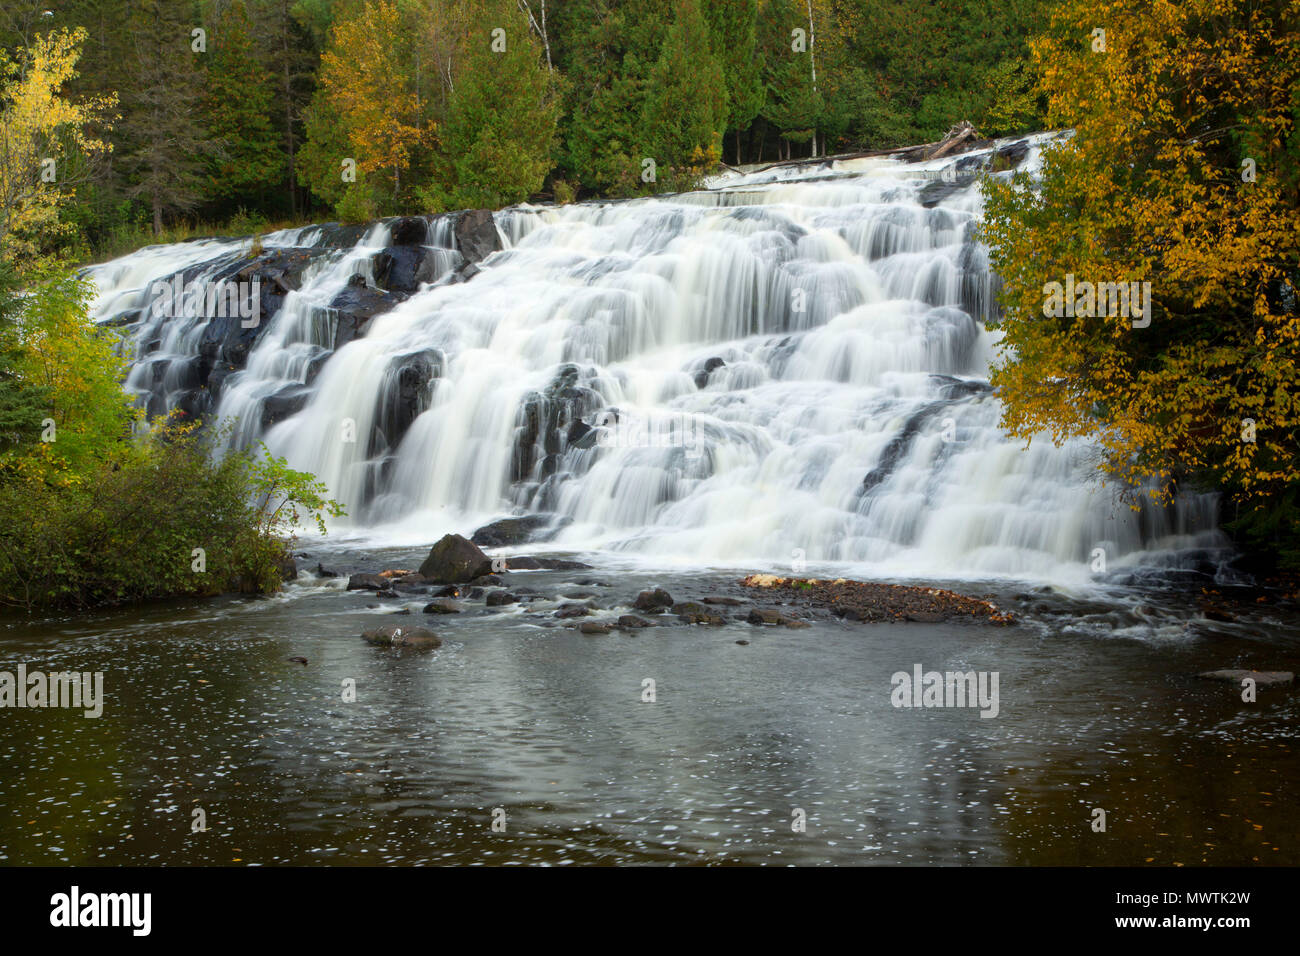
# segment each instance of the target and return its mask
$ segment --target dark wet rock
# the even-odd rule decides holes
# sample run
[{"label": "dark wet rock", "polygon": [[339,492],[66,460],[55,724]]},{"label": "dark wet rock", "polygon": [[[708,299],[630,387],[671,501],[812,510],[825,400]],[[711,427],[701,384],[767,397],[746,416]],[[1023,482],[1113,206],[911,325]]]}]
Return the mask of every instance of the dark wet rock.
[{"label": "dark wet rock", "polygon": [[539,558],[538,562],[543,570],[589,570],[593,569],[591,565],[576,561],[563,559]]},{"label": "dark wet rock", "polygon": [[589,635],[602,635],[611,633],[612,629],[610,625],[598,622],[585,621],[580,624],[578,628],[581,633]]},{"label": "dark wet rock", "polygon": [[935,403],[919,410],[911,415],[904,423],[902,428],[889,442],[881,452],[877,465],[864,477],[860,493],[865,494],[884,482],[892,473],[908,448],[925,423],[942,409],[947,407],[946,403]]},{"label": "dark wet rock", "polygon": [[959,379],[953,376],[937,374],[932,374],[930,378],[931,382],[939,386],[941,396],[947,400],[958,400],[981,395],[992,394],[993,390],[991,385],[986,381],[976,379],[970,380]]},{"label": "dark wet rock", "polygon": [[527,556],[520,556],[507,559],[507,568],[509,571],[540,570],[544,567],[538,559]]},{"label": "dark wet rock", "polygon": [[736,641],[735,640],[735,644],[743,646],[747,646],[751,643],[747,640],[741,639]]},{"label": "dark wet rock", "polygon": [[502,591],[496,591],[487,595],[486,600],[486,606],[491,607],[502,606],[519,602],[519,597],[513,593]]},{"label": "dark wet rock", "polygon": [[482,547],[505,547],[529,543],[554,520],[554,516],[546,513],[500,519],[476,530],[470,539],[473,543]]},{"label": "dark wet rock", "polygon": [[322,564],[318,562],[316,573],[318,576],[328,578],[334,578],[339,576],[338,572],[324,569]]},{"label": "dark wet rock", "polygon": [[595,445],[598,435],[596,429],[581,420],[576,420],[570,424],[566,439],[569,448],[590,448]]},{"label": "dark wet rock", "polygon": [[465,583],[490,573],[492,569],[492,562],[477,546],[462,536],[448,533],[431,548],[429,555],[421,565],[418,571],[429,581],[435,583]]},{"label": "dark wet rock", "polygon": [[501,238],[496,228],[491,211],[485,209],[465,210],[458,217],[454,228],[455,246],[468,264],[476,264],[502,248]]},{"label": "dark wet rock", "polygon": [[1232,613],[1221,607],[1210,605],[1201,605],[1201,612],[1206,619],[1219,622],[1233,622],[1237,619]]},{"label": "dark wet rock", "polygon": [[992,167],[993,171],[998,172],[1014,168],[1018,166],[1027,158],[1030,148],[1028,140],[1020,140],[1001,147],[996,151]]},{"label": "dark wet rock", "polygon": [[568,600],[587,600],[598,596],[596,592],[588,591],[577,591],[562,594],[561,596]]},{"label": "dark wet rock", "polygon": [[263,430],[296,414],[308,403],[313,391],[310,387],[299,384],[291,384],[283,387],[263,400],[261,419]]},{"label": "dark wet rock", "polygon": [[706,387],[708,383],[712,372],[718,368],[726,366],[725,361],[719,357],[710,357],[704,364],[702,368],[695,372],[694,379],[697,388],[702,389]]},{"label": "dark wet rock", "polygon": [[469,591],[469,599],[476,600],[483,597],[484,593],[484,589],[481,587],[474,587]]},{"label": "dark wet rock", "polygon": [[383,379],[383,385],[376,400],[375,429],[372,433],[369,454],[373,456],[398,445],[415,419],[429,408],[437,381],[442,377],[445,356],[437,350],[427,349],[394,357]]},{"label": "dark wet rock", "polygon": [[429,603],[423,609],[423,613],[428,614],[456,614],[461,613],[462,609],[459,605],[452,601],[444,599],[440,599]]},{"label": "dark wet rock", "polygon": [[554,617],[563,619],[581,617],[589,615],[591,610],[585,604],[569,603],[561,605],[554,613]]},{"label": "dark wet rock", "polygon": [[770,609],[753,608],[749,613],[746,619],[750,624],[757,625],[761,625],[778,626],[786,623],[784,616],[778,611]]},{"label": "dark wet rock", "polygon": [[431,251],[419,246],[389,246],[372,256],[372,271],[376,285],[385,291],[408,296],[418,291],[424,283],[434,282],[437,278],[437,261]]},{"label": "dark wet rock", "polygon": [[733,607],[738,606],[742,606],[745,602],[737,598],[716,596],[703,597],[703,602],[710,605],[729,606]]},{"label": "dark wet rock", "polygon": [[390,246],[418,246],[427,244],[429,240],[428,222],[424,218],[415,216],[397,218],[389,226]]},{"label": "dark wet rock", "polygon": [[388,580],[377,574],[365,573],[357,573],[350,576],[346,590],[363,590],[382,591],[388,589],[389,585]]},{"label": "dark wet rock", "polygon": [[408,607],[405,607],[392,612],[390,612],[394,615],[410,615],[412,610]]},{"label": "dark wet rock", "polygon": [[377,598],[393,600],[394,599],[401,599],[402,595],[390,588],[388,589],[375,592]]},{"label": "dark wet rock", "polygon": [[1291,684],[1294,680],[1294,673],[1287,671],[1260,671],[1241,669],[1227,669],[1203,672],[1197,675],[1199,678],[1235,684],[1239,686],[1244,679],[1250,678],[1254,681],[1257,687],[1284,686]]},{"label": "dark wet rock", "polygon": [[670,594],[662,588],[656,588],[652,591],[643,591],[638,595],[633,604],[634,608],[645,613],[656,614],[663,613],[664,610],[673,606],[674,602]]},{"label": "dark wet rock", "polygon": [[617,622],[619,627],[625,629],[638,629],[656,626],[653,622],[635,615],[623,615],[619,617]]},{"label": "dark wet rock", "polygon": [[387,625],[367,631],[362,634],[362,639],[371,644],[378,646],[393,647],[436,648],[441,646],[442,642],[435,632],[422,627],[416,627],[392,625]]},{"label": "dark wet rock", "polygon": [[459,597],[467,595],[467,590],[455,585],[448,585],[434,592],[434,597],[443,598]]},{"label": "dark wet rock", "polygon": [[367,286],[364,276],[357,275],[350,279],[346,288],[335,297],[329,306],[336,312],[336,324],[332,347],[336,351],[351,341],[364,336],[374,316],[389,311],[403,300],[403,296]]},{"label": "dark wet rock", "polygon": [[694,612],[677,614],[677,618],[682,624],[719,626],[727,624],[727,620],[724,616],[710,612]]},{"label": "dark wet rock", "polygon": [[281,580],[286,581],[296,580],[298,575],[296,563],[294,557],[290,554],[283,556],[277,563],[277,570],[280,576]]}]

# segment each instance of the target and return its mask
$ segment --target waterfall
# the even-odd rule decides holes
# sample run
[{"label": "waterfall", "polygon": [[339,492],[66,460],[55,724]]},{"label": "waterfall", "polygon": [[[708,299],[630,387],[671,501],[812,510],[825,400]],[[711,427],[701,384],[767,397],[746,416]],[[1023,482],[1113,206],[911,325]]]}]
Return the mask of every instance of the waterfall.
[{"label": "waterfall", "polygon": [[[922,578],[1020,578],[1080,584],[1095,580],[1099,552],[1111,574],[1185,565],[1225,549],[1212,495],[1184,495],[1171,508],[1129,507],[1099,480],[1094,446],[1078,440],[1057,448],[1043,435],[1026,448],[999,431],[1000,405],[987,384],[998,338],[983,325],[996,305],[996,281],[974,233],[981,214],[980,191],[965,171],[990,159],[990,150],[927,164],[871,157],[719,176],[697,192],[631,201],[509,208],[494,215],[497,251],[472,264],[457,240],[456,216],[426,217],[419,236],[404,219],[362,228],[315,227],[264,236],[264,259],[285,278],[262,283],[259,325],[151,304],[151,286],[176,277],[200,289],[248,278],[249,240],[210,240],[152,247],[90,270],[98,286],[95,317],[123,329],[133,362],[127,386],[155,414],[174,407],[228,422],[233,443],[265,441],[272,452],[319,476],[350,513],[336,528],[388,543],[424,542],[510,514],[549,515],[549,548],[626,552],[652,562],[783,568],[836,564],[840,573]],[[1020,144],[1032,169],[1048,137],[1046,133]]]}]

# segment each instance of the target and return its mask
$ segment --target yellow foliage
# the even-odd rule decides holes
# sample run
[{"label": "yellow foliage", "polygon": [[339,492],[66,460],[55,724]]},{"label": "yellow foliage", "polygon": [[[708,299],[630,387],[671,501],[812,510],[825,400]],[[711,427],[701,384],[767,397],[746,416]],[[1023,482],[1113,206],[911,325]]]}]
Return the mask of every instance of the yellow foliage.
[{"label": "yellow foliage", "polygon": [[74,70],[87,34],[83,28],[38,34],[21,59],[15,61],[0,49],[0,254],[12,260],[21,270],[30,267],[40,255],[40,241],[66,233],[70,226],[58,222],[59,207],[75,198],[75,187],[82,175],[73,170],[73,160],[109,153],[111,145],[91,131],[97,125],[106,130],[115,96],[101,97],[75,102],[64,95],[64,87],[79,74]]},{"label": "yellow foliage", "polygon": [[406,56],[405,27],[399,8],[390,0],[367,1],[354,18],[342,18],[333,29],[330,46],[322,56],[319,81],[329,95],[346,128],[346,138],[354,151],[358,169],[363,172],[388,171],[394,178],[394,193],[401,189],[402,173],[411,167],[416,151],[434,143],[435,126],[426,118],[413,73],[413,64]]},{"label": "yellow foliage", "polygon": [[[1188,476],[1247,498],[1275,493],[1300,481],[1297,431],[1300,427],[1300,311],[1295,284],[1300,273],[1300,159],[1295,126],[1300,104],[1300,2],[1296,0],[1067,0],[1057,9],[1050,32],[1032,45],[1052,126],[1075,131],[1046,152],[1041,181],[989,182],[984,234],[1003,287],[1004,354],[993,380],[1005,402],[1004,426],[1023,439],[1045,429],[1057,439],[1096,434],[1111,473],[1133,486],[1154,474],[1164,499]],[[1127,315],[1080,317],[1045,315],[1045,285],[1068,276],[1090,282],[1150,281],[1152,306],[1149,327]]]}]

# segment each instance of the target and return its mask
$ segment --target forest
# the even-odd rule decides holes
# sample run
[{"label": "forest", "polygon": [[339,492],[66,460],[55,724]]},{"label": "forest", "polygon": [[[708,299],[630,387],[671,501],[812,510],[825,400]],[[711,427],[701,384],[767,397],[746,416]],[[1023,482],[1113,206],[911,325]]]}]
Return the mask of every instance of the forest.
[{"label": "forest", "polygon": [[84,136],[60,159],[59,181],[79,184],[77,202],[59,210],[65,254],[82,261],[124,251],[158,236],[232,231],[333,218],[360,222],[383,215],[502,205],[528,200],[614,197],[687,188],[720,160],[731,165],[893,147],[935,140],[957,121],[970,119],[988,136],[1039,128],[1043,118],[1029,62],[1028,40],[1046,18],[1043,0],[258,0],[7,0],[0,7],[0,44],[12,74],[39,37],[66,34],[78,55],[65,68],[68,99],[82,110]]}]

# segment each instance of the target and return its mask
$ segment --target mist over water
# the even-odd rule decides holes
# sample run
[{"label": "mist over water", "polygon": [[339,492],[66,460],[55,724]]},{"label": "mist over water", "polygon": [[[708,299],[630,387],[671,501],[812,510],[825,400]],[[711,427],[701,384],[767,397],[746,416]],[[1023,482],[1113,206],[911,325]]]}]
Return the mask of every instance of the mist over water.
[{"label": "mist over water", "polygon": [[[272,452],[319,476],[350,511],[331,531],[342,538],[388,545],[427,542],[513,512],[554,515],[553,550],[618,552],[639,565],[788,568],[799,562],[849,575],[944,579],[1013,577],[1080,587],[1099,579],[1093,560],[1102,548],[1109,577],[1187,566],[1226,551],[1210,496],[1184,496],[1169,509],[1132,509],[1098,479],[1093,448],[1081,441],[1054,448],[1046,435],[1026,448],[999,432],[1000,405],[986,383],[998,342],[984,324],[996,307],[996,283],[975,233],[982,208],[977,184],[952,182],[956,159],[909,165],[885,157],[720,176],[699,192],[637,201],[507,209],[494,215],[503,247],[464,282],[449,217],[430,220],[425,253],[432,282],[371,321],[365,333],[334,350],[340,317],[329,305],[356,275],[374,284],[373,258],[391,242],[389,223],[342,240],[339,227],[292,230],[264,237],[265,249],[308,249],[312,262],[256,337],[243,367],[223,377],[214,410],[240,445],[264,440]],[[155,413],[185,403],[209,322],[203,315],[140,319],[151,283],[181,272],[196,285],[226,281],[250,242],[209,240],[147,249],[91,270],[99,286],[96,317],[126,324],[134,363],[128,384]],[[267,400],[294,397],[290,415],[266,417]],[[1027,163],[1035,164],[1046,137],[1034,137]]]}]

